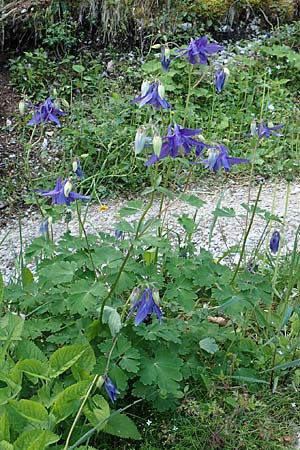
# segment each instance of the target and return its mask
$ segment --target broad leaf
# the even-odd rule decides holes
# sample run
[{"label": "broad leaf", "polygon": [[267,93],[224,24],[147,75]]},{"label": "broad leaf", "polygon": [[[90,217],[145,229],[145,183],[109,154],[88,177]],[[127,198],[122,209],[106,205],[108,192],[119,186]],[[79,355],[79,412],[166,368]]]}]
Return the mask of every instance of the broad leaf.
[{"label": "broad leaf", "polygon": [[28,286],[34,282],[34,278],[32,273],[28,267],[23,267],[22,272],[22,283],[24,287]]},{"label": "broad leaf", "polygon": [[92,377],[91,379],[81,381],[66,388],[64,391],[60,392],[56,398],[51,412],[55,416],[57,424],[58,423],[67,418],[70,414],[75,414],[80,406],[82,401],[86,395],[92,381]]},{"label": "broad leaf", "polygon": [[180,196],[180,200],[190,205],[191,206],[198,208],[201,208],[206,202],[202,200],[196,196],[191,194],[184,194]]},{"label": "broad leaf", "polygon": [[208,353],[212,354],[216,353],[219,349],[218,345],[217,345],[215,340],[216,339],[207,337],[201,340],[200,340],[199,344],[200,348]]},{"label": "broad leaf", "polygon": [[17,369],[22,371],[31,377],[48,380],[49,379],[48,374],[48,366],[39,361],[34,359],[25,359],[21,361],[19,361],[16,365]]},{"label": "broad leaf", "polygon": [[91,398],[90,403],[93,403],[94,407],[86,406],[84,409],[84,414],[89,421],[94,427],[101,423],[102,422],[104,422],[102,426],[99,427],[99,431],[100,430],[104,428],[106,424],[106,420],[110,415],[110,408],[108,403],[103,397],[99,395],[95,395],[95,396]]},{"label": "broad leaf", "polygon": [[46,424],[48,421],[48,415],[47,411],[43,405],[37,402],[30,400],[23,399],[19,401],[13,400],[9,401],[10,406],[20,415],[31,423],[38,425]]},{"label": "broad leaf", "polygon": [[34,430],[30,431],[26,431],[22,433],[19,437],[14,443],[14,450],[45,450],[46,447],[58,441],[59,440],[59,436],[47,430]]},{"label": "broad leaf", "polygon": [[103,319],[103,323],[107,323],[109,327],[111,334],[113,337],[117,335],[121,329],[122,325],[121,321],[121,317],[117,310],[109,306],[105,306],[104,308]]},{"label": "broad leaf", "polygon": [[[5,440],[5,441],[9,441],[10,439],[10,431],[8,415],[5,413],[0,416],[0,441]],[[0,443],[0,447],[1,449],[1,445]]]},{"label": "broad leaf", "polygon": [[103,431],[112,435],[117,436],[123,438],[128,438],[132,439],[137,440],[141,439],[141,436],[134,422],[127,416],[123,414],[117,414],[110,419],[105,427]]},{"label": "broad leaf", "polygon": [[57,285],[71,282],[73,278],[77,266],[75,262],[62,261],[58,261],[50,264],[42,268],[39,272],[39,277],[44,279],[49,280],[54,284]]},{"label": "broad leaf", "polygon": [[68,346],[65,346],[55,351],[51,356],[49,360],[50,372],[49,377],[54,378],[69,369],[83,354],[87,349],[86,345],[72,345]]}]

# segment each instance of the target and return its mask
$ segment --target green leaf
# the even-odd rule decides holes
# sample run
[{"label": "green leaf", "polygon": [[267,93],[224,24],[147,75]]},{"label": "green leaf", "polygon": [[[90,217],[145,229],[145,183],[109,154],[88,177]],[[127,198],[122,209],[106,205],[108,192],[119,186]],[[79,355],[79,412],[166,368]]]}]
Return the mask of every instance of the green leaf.
[{"label": "green leaf", "polygon": [[39,361],[34,359],[25,359],[20,361],[16,364],[16,368],[24,372],[30,376],[35,377],[40,379],[49,380],[48,373],[48,366]]},{"label": "green leaf", "polygon": [[227,217],[232,218],[236,217],[235,209],[226,207],[220,208],[217,207],[212,213],[215,218],[222,217]]},{"label": "green leaf", "polygon": [[300,359],[297,359],[283,364],[277,365],[270,369],[265,370],[267,373],[267,371],[276,370],[282,370],[291,368],[295,367],[300,366]]},{"label": "green leaf", "polygon": [[5,440],[1,440],[3,441],[0,441],[0,450],[14,450],[14,449],[13,445]]},{"label": "green leaf", "polygon": [[31,359],[39,360],[41,362],[48,365],[48,361],[46,357],[40,349],[33,341],[27,340],[21,340],[23,341],[19,342],[15,350],[16,356],[18,360]]},{"label": "green leaf", "polygon": [[59,436],[55,434],[48,430],[33,430],[31,431],[26,431],[22,433],[19,437],[14,443],[14,450],[45,450],[46,447],[58,441],[59,440]]},{"label": "green leaf", "polygon": [[208,353],[212,354],[216,353],[219,349],[219,348],[214,338],[208,338],[210,337],[200,340],[199,344],[200,348]]},{"label": "green leaf", "polygon": [[4,295],[4,283],[2,274],[0,271],[0,304],[2,303]]},{"label": "green leaf", "polygon": [[86,395],[92,381],[92,378],[85,380],[81,381],[68,387],[63,391],[58,394],[56,398],[51,412],[55,416],[57,424],[62,421],[72,414],[75,414],[80,406],[83,399]]},{"label": "green leaf", "polygon": [[31,285],[34,281],[34,278],[32,273],[29,268],[25,267],[23,267],[22,272],[22,283],[24,287]]},{"label": "green leaf", "polygon": [[109,434],[123,438],[127,438],[137,440],[141,439],[141,436],[135,424],[129,417],[124,414],[119,414],[112,417],[105,426],[103,431]]},{"label": "green leaf", "polygon": [[[90,407],[86,406],[84,409],[84,414],[92,425],[95,427],[96,426],[100,423],[106,420],[110,415],[110,408],[108,403],[103,397],[99,395],[95,395],[95,396],[91,398],[90,403],[94,403],[95,407]],[[98,429],[100,430],[104,428],[106,424],[104,422],[103,425]]]},{"label": "green leaf", "polygon": [[0,441],[5,440],[5,441],[9,441],[10,439],[10,435],[9,422],[8,415],[5,413],[0,416]]},{"label": "green leaf", "polygon": [[144,209],[144,203],[141,201],[129,201],[124,208],[121,208],[118,212],[119,216],[122,217],[123,217],[135,214]]},{"label": "green leaf", "polygon": [[105,306],[104,308],[103,317],[103,323],[107,323],[109,327],[111,334],[113,337],[117,335],[121,329],[122,328],[121,317],[117,310],[109,306]]},{"label": "green leaf", "polygon": [[189,205],[197,208],[201,208],[206,202],[202,200],[196,196],[191,194],[184,194],[180,196],[180,200],[181,200]]},{"label": "green leaf", "polygon": [[12,399],[9,403],[12,408],[19,414],[24,418],[30,422],[39,425],[46,424],[48,421],[48,415],[47,411],[43,405],[37,402],[30,400],[23,399],[19,401],[13,400]]},{"label": "green leaf", "polygon": [[50,378],[54,378],[69,369],[83,354],[87,349],[86,345],[72,345],[68,346],[65,346],[55,351],[51,356],[49,360],[50,372]]},{"label": "green leaf", "polygon": [[51,281],[51,283],[57,285],[65,283],[70,283],[72,280],[77,266],[75,262],[62,261],[58,261],[50,264],[42,268],[39,272],[39,277]]},{"label": "green leaf", "polygon": [[75,64],[73,65],[72,66],[73,70],[78,73],[83,73],[85,71],[85,67],[81,65]]},{"label": "green leaf", "polygon": [[181,366],[183,365],[183,361],[166,349],[159,349],[156,354],[154,359],[146,357],[142,358],[141,363],[141,369],[139,373],[142,383],[146,385],[157,384],[161,390],[162,396],[168,393],[177,394],[179,389],[179,384],[178,382],[182,380]]},{"label": "green leaf", "polygon": [[69,296],[66,302],[68,308],[72,314],[78,314],[86,316],[88,311],[90,313],[95,311],[98,302],[97,297],[103,297],[107,291],[107,290],[104,284],[100,282],[92,285],[88,280],[76,280],[72,285],[69,291]]}]

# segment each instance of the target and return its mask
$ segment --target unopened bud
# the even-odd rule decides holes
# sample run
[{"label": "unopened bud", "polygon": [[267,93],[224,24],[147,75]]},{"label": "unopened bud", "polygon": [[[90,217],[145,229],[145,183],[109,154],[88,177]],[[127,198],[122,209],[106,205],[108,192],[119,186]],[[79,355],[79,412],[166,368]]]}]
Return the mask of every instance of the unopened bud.
[{"label": "unopened bud", "polygon": [[160,136],[159,135],[155,135],[152,142],[153,148],[155,155],[159,156],[160,152],[161,152],[162,144],[162,140]]},{"label": "unopened bud", "polygon": [[53,90],[53,97],[55,97],[55,99],[58,95],[57,90],[55,87]]},{"label": "unopened bud", "polygon": [[130,300],[131,304],[133,304],[137,302],[139,296],[140,290],[138,287],[135,287],[130,295]]},{"label": "unopened bud", "polygon": [[158,93],[161,98],[164,98],[165,90],[164,86],[162,86],[164,85],[160,83],[158,87]]},{"label": "unopened bud", "polygon": [[161,46],[161,44],[155,44],[150,47],[153,49],[159,49]]},{"label": "unopened bud", "polygon": [[165,47],[164,54],[165,54],[165,58],[168,60],[170,57],[170,51],[169,47]]},{"label": "unopened bud", "polygon": [[159,306],[160,302],[160,298],[159,291],[157,288],[153,288],[152,290],[152,294],[154,302]]},{"label": "unopened bud", "polygon": [[143,80],[141,87],[141,94],[142,96],[146,95],[147,91],[148,92],[150,85],[148,81],[147,80]]},{"label": "unopened bud", "polygon": [[230,72],[228,68],[226,66],[223,70],[227,78],[230,74]]},{"label": "unopened bud", "polygon": [[24,115],[26,111],[26,103],[24,101],[20,101],[19,104],[19,110],[21,115]]},{"label": "unopened bud", "polygon": [[69,180],[65,183],[64,188],[64,193],[65,197],[68,197],[71,191],[72,187],[72,186],[71,182]]},{"label": "unopened bud", "polygon": [[76,172],[78,167],[78,165],[77,161],[73,161],[72,166],[73,172]]},{"label": "unopened bud", "polygon": [[135,150],[135,154],[137,155],[141,153],[144,148],[146,141],[146,136],[145,129],[141,127],[142,128],[138,128],[135,137],[135,144],[134,142]]},{"label": "unopened bud", "polygon": [[250,128],[250,132],[251,136],[254,136],[256,133],[257,129],[257,125],[255,120],[251,122]]}]

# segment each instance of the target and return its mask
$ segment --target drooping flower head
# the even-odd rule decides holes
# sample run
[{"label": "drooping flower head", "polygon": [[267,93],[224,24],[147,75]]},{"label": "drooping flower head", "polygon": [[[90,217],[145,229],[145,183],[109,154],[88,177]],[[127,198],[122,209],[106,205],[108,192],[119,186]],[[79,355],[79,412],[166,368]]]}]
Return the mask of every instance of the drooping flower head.
[{"label": "drooping flower head", "polygon": [[185,49],[178,51],[182,54],[179,56],[187,56],[187,58],[192,65],[197,64],[208,65],[208,56],[223,50],[224,47],[218,44],[214,43],[208,43],[208,39],[206,35],[205,37],[195,39],[191,38],[189,46]]},{"label": "drooping flower head", "polygon": [[223,68],[218,68],[215,75],[215,83],[216,89],[218,93],[222,93],[221,92],[225,84],[226,79],[229,74],[229,72],[227,68],[221,67]]},{"label": "drooping flower head", "polygon": [[251,129],[250,133],[245,134],[245,136],[253,136],[257,134],[260,139],[265,138],[270,138],[272,134],[273,135],[277,137],[282,137],[283,135],[279,133],[277,133],[277,130],[281,129],[284,125],[282,124],[274,126],[267,126],[267,125],[263,120],[257,124],[254,121],[251,125]]},{"label": "drooping flower head", "polygon": [[130,317],[137,310],[135,321],[135,325],[139,325],[141,323],[146,319],[146,320],[154,313],[161,324],[163,314],[158,304],[159,302],[159,297],[157,294],[157,290],[153,290],[147,287],[142,293],[141,298],[136,301],[132,307],[127,317]]},{"label": "drooping flower head", "polygon": [[37,110],[27,124],[28,125],[35,126],[33,125],[38,125],[44,122],[53,122],[59,127],[61,126],[60,122],[57,116],[65,116],[66,114],[65,112],[55,107],[54,103],[53,103],[51,98],[48,98],[42,105],[34,107]]},{"label": "drooping flower head", "polygon": [[209,168],[210,170],[215,172],[219,171],[223,166],[225,170],[228,173],[232,165],[237,164],[245,163],[249,162],[249,159],[239,158],[234,158],[229,156],[228,149],[225,145],[221,144],[216,146],[215,146],[210,149],[208,158],[199,162],[193,164],[205,164],[205,168]]},{"label": "drooping flower head", "polygon": [[169,67],[171,62],[170,54],[170,50],[168,47],[162,46],[161,51],[160,60],[163,70],[168,71],[169,71]]},{"label": "drooping flower head", "polygon": [[270,241],[270,248],[271,252],[275,254],[278,250],[280,241],[280,233],[278,231],[274,231],[272,234]]},{"label": "drooping flower head", "polygon": [[77,160],[73,162],[73,169],[74,173],[79,177],[77,178],[83,179],[85,178],[85,174],[84,173],[81,165],[80,160]]},{"label": "drooping flower head", "polygon": [[142,94],[133,99],[131,103],[139,103],[139,108],[147,104],[151,104],[158,109],[172,109],[171,105],[164,99],[164,90],[163,85],[157,82],[152,82],[147,89],[148,90],[142,88]]},{"label": "drooping flower head", "polygon": [[64,179],[63,183],[61,177],[59,177],[56,182],[55,188],[52,190],[46,190],[36,189],[37,193],[38,191],[42,197],[52,197],[52,204],[58,204],[65,205],[69,206],[71,202],[75,201],[77,199],[81,199],[86,200],[90,199],[90,196],[85,196],[71,191],[72,185],[68,179]]},{"label": "drooping flower head", "polygon": [[116,401],[117,397],[120,393],[117,388],[112,381],[106,374],[103,378],[104,378],[104,386],[107,393],[111,401],[114,402]]},{"label": "drooping flower head", "polygon": [[191,129],[185,128],[175,123],[174,122],[174,126],[170,125],[169,124],[167,136],[163,137],[162,140],[163,143],[159,154],[158,155],[154,153],[144,165],[149,166],[160,160],[169,156],[173,158],[177,158],[178,156],[185,155],[189,154],[192,150],[193,146],[195,149],[195,153],[197,157],[200,155],[204,148],[210,147],[209,145],[195,139],[191,137],[202,133],[202,129]]}]

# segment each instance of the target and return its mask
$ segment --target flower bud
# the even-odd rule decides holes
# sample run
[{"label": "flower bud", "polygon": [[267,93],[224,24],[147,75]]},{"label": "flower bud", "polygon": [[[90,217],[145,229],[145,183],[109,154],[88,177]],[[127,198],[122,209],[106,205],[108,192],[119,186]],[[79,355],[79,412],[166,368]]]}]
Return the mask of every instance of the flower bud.
[{"label": "flower bud", "polygon": [[162,86],[164,85],[160,83],[158,87],[158,93],[161,98],[164,98],[165,90],[164,86]]},{"label": "flower bud", "polygon": [[159,49],[161,46],[161,44],[155,44],[150,47],[153,49]]},{"label": "flower bud", "polygon": [[53,97],[55,97],[55,99],[58,95],[57,90],[55,87],[53,90]]},{"label": "flower bud", "polygon": [[226,66],[223,70],[227,78],[230,74],[230,72],[228,68]]},{"label": "flower bud", "polygon": [[164,50],[164,54],[166,59],[168,60],[170,57],[170,51],[169,47],[166,46]]},{"label": "flower bud", "polygon": [[137,302],[140,292],[140,289],[137,287],[135,287],[130,295],[130,300],[131,304],[133,304]]},{"label": "flower bud", "polygon": [[162,140],[160,136],[159,135],[155,135],[152,142],[153,148],[155,155],[159,156],[162,146]]},{"label": "flower bud", "polygon": [[78,167],[78,165],[77,161],[73,161],[72,166],[73,172],[76,172]]},{"label": "flower bud", "polygon": [[157,288],[153,288],[152,290],[152,294],[154,302],[159,306],[160,302],[160,298],[159,291]]},{"label": "flower bud", "polygon": [[251,123],[250,128],[250,132],[251,136],[254,136],[256,133],[257,129],[257,125],[255,120],[254,119]]},{"label": "flower bud", "polygon": [[26,111],[26,103],[24,101],[20,101],[19,104],[19,110],[21,115],[24,115]]},{"label": "flower bud", "polygon": [[137,155],[141,153],[144,148],[146,141],[146,136],[145,129],[141,127],[139,129],[138,127],[135,137],[135,144],[134,142],[135,150],[135,154]]},{"label": "flower bud", "polygon": [[72,184],[71,183],[68,179],[64,186],[64,193],[65,197],[68,197],[71,191],[72,187]]},{"label": "flower bud", "polygon": [[141,94],[142,96],[146,95],[147,91],[148,92],[150,85],[148,81],[147,80],[143,80],[141,87]]}]

